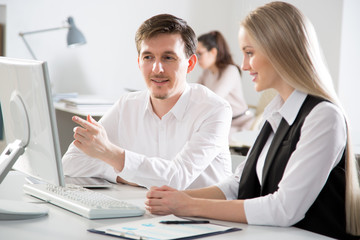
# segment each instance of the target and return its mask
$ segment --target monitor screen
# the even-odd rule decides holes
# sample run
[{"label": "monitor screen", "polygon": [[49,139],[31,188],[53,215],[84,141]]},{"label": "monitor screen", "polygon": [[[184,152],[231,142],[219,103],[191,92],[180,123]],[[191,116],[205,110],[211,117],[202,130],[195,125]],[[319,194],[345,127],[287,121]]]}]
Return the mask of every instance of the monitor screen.
[{"label": "monitor screen", "polygon": [[5,136],[8,146],[2,154],[0,160],[0,182],[4,178],[14,162],[13,168],[22,172],[30,176],[52,184],[65,186],[62,168],[61,155],[54,108],[53,104],[50,84],[46,62],[31,60],[16,59],[0,57],[0,101],[4,123]]}]

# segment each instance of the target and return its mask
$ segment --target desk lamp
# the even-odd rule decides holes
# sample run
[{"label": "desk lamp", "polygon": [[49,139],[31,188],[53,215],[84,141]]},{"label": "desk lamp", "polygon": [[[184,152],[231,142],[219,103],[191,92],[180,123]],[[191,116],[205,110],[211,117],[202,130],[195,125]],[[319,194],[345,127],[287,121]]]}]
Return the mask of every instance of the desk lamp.
[{"label": "desk lamp", "polygon": [[23,40],[26,46],[33,58],[33,59],[37,59],[30,46],[26,40],[25,35],[35,34],[40,33],[51,31],[54,31],[64,29],[68,29],[67,40],[67,46],[70,47],[75,47],[79,45],[82,45],[86,43],[86,40],[84,36],[80,31],[75,25],[74,20],[72,17],[68,17],[67,22],[66,20],[67,25],[59,27],[40,30],[35,31],[23,32],[18,33]]}]

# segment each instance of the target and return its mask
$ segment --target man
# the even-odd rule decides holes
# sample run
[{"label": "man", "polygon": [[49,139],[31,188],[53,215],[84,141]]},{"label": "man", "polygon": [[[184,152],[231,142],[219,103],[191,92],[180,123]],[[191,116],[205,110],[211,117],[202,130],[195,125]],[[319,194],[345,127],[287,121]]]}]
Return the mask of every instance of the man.
[{"label": "man", "polygon": [[195,53],[197,41],[194,31],[183,20],[168,14],[162,14],[153,17],[144,22],[137,31],[135,40],[138,52],[138,65],[149,90],[126,94],[97,122],[90,117],[86,121],[78,117],[73,117],[73,121],[81,125],[74,129],[74,141],[63,158],[64,174],[71,176],[88,176],[104,178],[108,180],[139,185],[146,187],[168,185],[178,189],[188,189],[209,186],[231,174],[231,162],[227,139],[231,121],[232,112],[229,104],[201,85],[195,84],[187,84],[186,77],[194,68],[197,61]]}]

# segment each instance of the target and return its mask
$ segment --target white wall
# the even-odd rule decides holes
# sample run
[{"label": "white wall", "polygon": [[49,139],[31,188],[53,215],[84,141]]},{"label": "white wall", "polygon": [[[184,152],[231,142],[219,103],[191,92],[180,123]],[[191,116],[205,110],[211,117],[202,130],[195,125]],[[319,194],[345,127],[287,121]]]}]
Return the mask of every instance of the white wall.
[{"label": "white wall", "polygon": [[199,9],[211,4],[213,10],[204,11],[212,15],[215,10],[221,9],[217,14],[218,18],[209,17],[206,22],[209,27],[221,28],[228,25],[226,16],[227,10],[218,0],[207,0],[197,1],[198,6],[193,8],[190,0],[179,2],[175,1],[159,0],[148,1],[144,0],[127,1],[111,0],[80,0],[74,1],[70,0],[58,1],[36,0],[2,0],[0,3],[6,3],[8,8],[7,21],[7,56],[14,57],[31,58],[18,34],[21,31],[28,31],[59,26],[67,16],[72,15],[77,25],[86,36],[88,44],[75,49],[68,49],[65,45],[66,30],[27,36],[27,39],[38,59],[48,61],[55,92],[71,92],[76,91],[83,94],[97,94],[115,97],[122,93],[124,87],[139,89],[146,88],[137,66],[137,55],[134,40],[135,33],[140,24],[149,17],[159,13],[170,13],[186,19],[195,30],[200,33],[205,19],[199,16]]},{"label": "white wall", "polygon": [[360,1],[356,0],[344,0],[342,31],[341,53],[340,58],[341,62],[340,66],[339,85],[339,95],[350,120],[350,127],[353,134],[355,144],[358,145],[360,151],[360,118],[359,99],[356,97],[359,95],[360,87],[359,69],[360,67],[359,61],[360,51]]},{"label": "white wall", "polygon": [[[31,58],[18,34],[21,31],[29,31],[60,26],[67,16],[73,16],[77,25],[86,36],[88,44],[75,49],[69,49],[65,47],[66,30],[33,35],[26,37],[38,59],[48,61],[55,92],[78,92],[82,94],[93,94],[104,95],[115,98],[122,93],[124,87],[139,89],[146,88],[137,66],[137,55],[134,40],[134,34],[141,23],[149,17],[159,13],[170,13],[186,19],[198,35],[216,29],[223,32],[229,44],[236,62],[240,65],[242,57],[238,47],[237,33],[240,20],[252,9],[269,1],[265,0],[184,0],[180,1],[170,0],[134,0],[130,1],[118,0],[51,0],[0,0],[0,4],[6,5],[7,14],[6,18],[7,28],[6,38],[7,44],[6,48],[7,56],[14,57]],[[339,67],[340,36],[342,13],[342,0],[319,0],[315,1],[289,0],[309,17],[318,33],[325,55],[336,85],[338,77]],[[245,74],[243,83],[245,90],[245,96],[250,104],[256,104],[258,97],[248,76]],[[199,66],[189,76],[189,81],[195,81],[201,72]]]}]

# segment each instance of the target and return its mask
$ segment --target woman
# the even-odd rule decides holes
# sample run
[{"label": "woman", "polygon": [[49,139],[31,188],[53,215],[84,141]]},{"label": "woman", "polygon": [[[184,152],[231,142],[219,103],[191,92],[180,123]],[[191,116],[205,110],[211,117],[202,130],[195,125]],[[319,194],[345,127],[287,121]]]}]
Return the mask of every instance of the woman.
[{"label": "woman", "polygon": [[230,134],[237,131],[250,129],[253,121],[253,115],[249,111],[243,95],[243,91],[241,81],[241,70],[233,61],[227,44],[222,34],[216,30],[209,33],[201,35],[198,39],[197,53],[199,64],[204,70],[197,83],[203,84],[220,96],[227,100],[230,104],[232,108],[233,114],[231,129]]},{"label": "woman", "polygon": [[239,165],[234,175],[216,186],[182,192],[164,186],[159,188],[154,187],[148,192],[146,204],[149,211],[155,214],[173,214],[181,216],[196,216],[261,225],[286,226],[294,226],[335,238],[346,239],[359,239],[360,233],[360,201],[359,178],[356,162],[351,148],[346,120],[331,83],[331,77],[321,58],[314,30],[306,18],[291,4],[280,2],[273,2],[260,7],[249,14],[241,24],[239,35],[240,47],[244,54],[242,69],[251,73],[257,91],[273,88],[279,93],[269,105],[264,113],[265,123],[245,162]]}]

